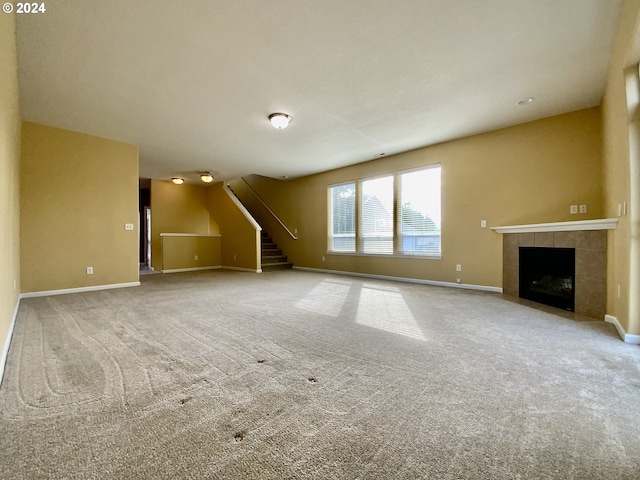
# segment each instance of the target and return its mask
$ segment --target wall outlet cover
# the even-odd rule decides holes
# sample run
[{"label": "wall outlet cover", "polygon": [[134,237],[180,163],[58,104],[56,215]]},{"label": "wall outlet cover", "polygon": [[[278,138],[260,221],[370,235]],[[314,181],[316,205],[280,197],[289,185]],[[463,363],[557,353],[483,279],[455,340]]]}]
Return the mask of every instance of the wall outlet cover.
[{"label": "wall outlet cover", "polygon": [[578,212],[578,205],[570,205],[570,214],[577,214]]}]

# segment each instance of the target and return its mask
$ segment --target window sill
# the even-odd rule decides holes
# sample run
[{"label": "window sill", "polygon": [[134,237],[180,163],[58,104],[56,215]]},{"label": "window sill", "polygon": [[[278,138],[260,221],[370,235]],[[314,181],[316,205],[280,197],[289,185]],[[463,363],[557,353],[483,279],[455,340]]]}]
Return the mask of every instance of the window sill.
[{"label": "window sill", "polygon": [[406,259],[429,260],[442,260],[442,256],[438,254],[413,255],[407,254],[376,254],[357,252],[349,252],[329,251],[325,251],[326,255],[345,256],[371,257],[386,258],[401,258]]}]

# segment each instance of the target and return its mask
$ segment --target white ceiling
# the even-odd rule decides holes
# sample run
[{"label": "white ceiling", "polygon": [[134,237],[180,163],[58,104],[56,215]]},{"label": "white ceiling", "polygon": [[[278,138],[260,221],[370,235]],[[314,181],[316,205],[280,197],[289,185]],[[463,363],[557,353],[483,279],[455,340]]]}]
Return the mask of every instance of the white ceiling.
[{"label": "white ceiling", "polygon": [[[278,178],[297,177],[474,134],[600,104],[621,0],[133,0],[48,0],[45,14],[18,15],[18,57],[23,119],[140,145],[140,177],[163,178],[182,176],[197,182],[196,171],[209,170],[221,181],[253,173]],[[271,112],[285,112],[294,117],[289,129],[277,131],[266,120]],[[517,100],[535,96],[535,103],[517,107]]]}]

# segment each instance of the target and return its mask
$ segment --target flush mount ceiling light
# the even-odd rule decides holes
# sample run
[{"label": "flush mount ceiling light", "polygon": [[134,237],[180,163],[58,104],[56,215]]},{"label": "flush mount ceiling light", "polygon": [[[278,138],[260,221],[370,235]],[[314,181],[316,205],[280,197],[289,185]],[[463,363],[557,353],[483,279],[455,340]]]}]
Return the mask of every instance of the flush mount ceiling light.
[{"label": "flush mount ceiling light", "polygon": [[174,177],[171,179],[174,184],[179,185],[183,184],[185,179],[177,177]]},{"label": "flush mount ceiling light", "polygon": [[201,180],[206,183],[210,183],[213,181],[214,177],[208,172],[201,172],[200,175]]},{"label": "flush mount ceiling light", "polygon": [[273,126],[277,129],[283,129],[287,127],[291,121],[291,116],[283,113],[272,113],[268,118]]},{"label": "flush mount ceiling light", "polygon": [[530,97],[529,98],[525,98],[518,101],[517,104],[517,105],[521,106],[526,105],[533,103],[534,99],[535,98]]}]

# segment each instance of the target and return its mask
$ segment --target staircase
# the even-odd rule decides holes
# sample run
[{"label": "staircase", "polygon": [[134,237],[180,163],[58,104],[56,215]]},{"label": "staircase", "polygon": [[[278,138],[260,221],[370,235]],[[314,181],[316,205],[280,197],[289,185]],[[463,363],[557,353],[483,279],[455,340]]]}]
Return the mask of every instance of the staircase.
[{"label": "staircase", "polygon": [[262,259],[261,268],[264,272],[266,270],[287,269],[292,269],[292,263],[288,261],[286,257],[269,236],[266,232],[262,231],[261,234],[261,246],[262,254],[261,252]]}]

